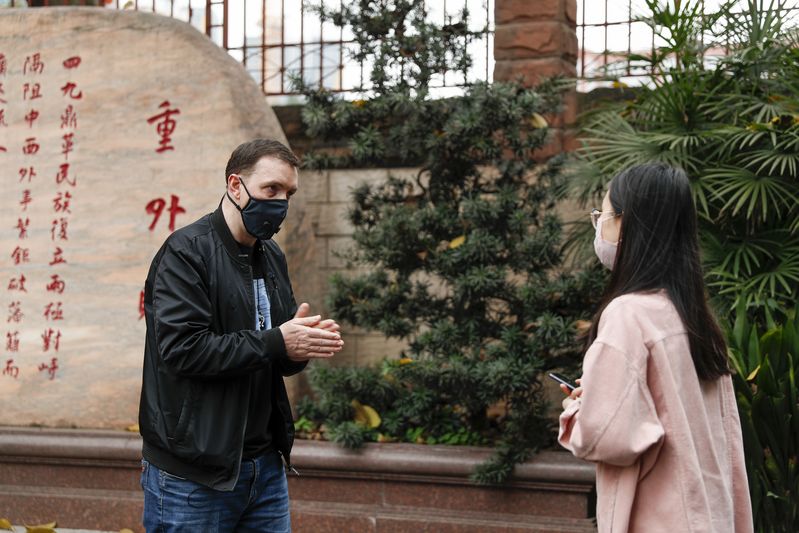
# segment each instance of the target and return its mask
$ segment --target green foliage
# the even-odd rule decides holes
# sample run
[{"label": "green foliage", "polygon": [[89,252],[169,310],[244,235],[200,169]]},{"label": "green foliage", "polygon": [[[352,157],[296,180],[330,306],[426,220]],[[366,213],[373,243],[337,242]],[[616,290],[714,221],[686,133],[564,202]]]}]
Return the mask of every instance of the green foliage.
[{"label": "green foliage", "polygon": [[[684,168],[691,178],[699,217],[706,277],[715,305],[724,312],[738,317],[728,336],[744,439],[748,474],[757,531],[773,533],[799,531],[799,413],[796,378],[799,361],[795,304],[799,298],[799,63],[799,51],[796,30],[788,27],[775,2],[749,1],[743,12],[733,12],[727,3],[712,15],[702,16],[701,1],[665,3],[648,0],[649,23],[664,43],[649,56],[633,55],[628,59],[652,72],[647,85],[631,92],[628,101],[604,105],[586,116],[583,131],[585,143],[575,167],[573,185],[583,201],[600,197],[609,179],[626,166],[657,159]],[[713,63],[705,60],[707,50],[725,46],[729,53]],[[576,233],[572,242],[581,242]]]},{"label": "green foliage", "polygon": [[[746,11],[734,14],[726,4],[713,14],[702,16],[700,2],[678,2],[675,6],[648,0],[651,15],[646,19],[665,43],[650,55],[631,54],[631,62],[652,72],[647,85],[630,93],[632,98],[621,103],[606,105],[585,117],[584,142],[573,183],[583,201],[599,198],[608,180],[625,166],[657,159],[684,168],[692,179],[694,195],[700,217],[700,229],[707,280],[717,307],[730,312],[741,300],[763,324],[781,316],[799,297],[799,84],[799,50],[796,30],[786,29],[782,13],[772,4],[750,0]],[[712,63],[704,59],[705,52],[712,47],[729,47],[729,54]]]},{"label": "green foliage", "polygon": [[732,331],[729,333],[731,360],[736,371],[734,379],[742,425],[747,466],[756,530],[763,533],[786,533],[799,531],[799,417],[798,378],[799,374],[799,313],[792,311],[793,318],[763,334],[756,325],[749,323],[744,308],[740,308]]},{"label": "green foliage", "polygon": [[434,76],[449,71],[466,72],[471,65],[471,59],[465,46],[476,33],[468,30],[468,10],[464,7],[456,21],[451,18],[445,26],[433,24],[427,20],[425,2],[421,0],[355,0],[342,5],[340,10],[331,10],[318,7],[314,8],[318,13],[338,26],[348,26],[352,31],[357,46],[350,59],[358,62],[373,61],[370,77],[376,91],[381,93],[390,88],[411,88],[426,91]]},{"label": "green foliage", "polygon": [[[467,411],[475,403],[449,396],[444,402],[430,387],[410,387],[409,374],[423,375],[429,380],[440,381],[431,365],[402,359],[384,361],[381,368],[349,367],[339,368],[315,367],[310,374],[311,385],[316,393],[315,400],[305,399],[298,405],[298,412],[302,415],[294,427],[305,437],[322,430],[326,438],[350,448],[358,447],[367,441],[401,441],[418,443],[476,445],[486,443],[484,437],[469,425]],[[381,418],[379,426],[374,429],[354,421],[353,400],[374,409]]]},{"label": "green foliage", "polygon": [[[517,463],[554,439],[541,389],[543,370],[575,366],[582,351],[575,324],[589,317],[602,286],[603,273],[597,268],[580,273],[563,269],[562,224],[554,210],[566,189],[559,158],[541,167],[532,155],[547,142],[546,114],[557,111],[564,83],[554,80],[531,89],[514,84],[467,84],[462,97],[433,100],[428,89],[435,76],[450,70],[465,76],[469,61],[466,46],[474,35],[468,31],[468,12],[440,27],[424,21],[422,0],[358,0],[339,12],[324,12],[334,23],[350,25],[371,65],[372,94],[367,100],[345,101],[327,92],[303,87],[308,99],[303,115],[310,137],[351,140],[347,153],[318,151],[305,158],[310,168],[401,165],[420,169],[414,178],[392,178],[379,185],[362,185],[353,190],[349,217],[354,229],[354,248],[345,255],[353,264],[368,267],[369,274],[334,276],[328,303],[334,316],[349,323],[407,341],[409,347],[401,360],[386,362],[382,369],[315,369],[312,379],[316,400],[303,403],[300,413],[320,424],[326,435],[349,446],[369,440],[495,445],[498,453],[475,474],[480,482],[502,482]],[[375,409],[382,419],[378,428],[355,427],[352,400]]]}]

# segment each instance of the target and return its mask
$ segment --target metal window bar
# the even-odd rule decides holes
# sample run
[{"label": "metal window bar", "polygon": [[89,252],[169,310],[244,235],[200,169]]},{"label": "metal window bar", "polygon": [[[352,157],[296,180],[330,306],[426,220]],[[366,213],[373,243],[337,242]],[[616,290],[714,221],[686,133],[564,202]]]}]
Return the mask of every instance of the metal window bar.
[{"label": "metal window bar", "polygon": [[[318,84],[336,92],[349,92],[368,87],[366,83],[366,67],[361,61],[355,74],[348,70],[345,48],[356,45],[353,39],[345,39],[345,28],[339,28],[337,37],[327,37],[324,22],[319,18],[319,38],[307,38],[309,27],[305,19],[307,9],[303,0],[259,0],[237,0],[79,0],[80,4],[121,10],[130,9],[150,12],[183,20],[202,32],[240,61],[257,82],[266,96],[282,96],[298,94],[288,84],[288,71],[297,71],[304,76],[317,72],[314,62],[318,57]],[[484,37],[485,45],[484,70],[469,72],[469,78],[491,81],[493,62],[492,47],[494,0],[483,0],[484,11],[477,9],[471,12],[474,28],[474,16],[484,14],[484,20],[480,17],[480,26],[488,29]],[[426,5],[442,9],[444,24],[451,22],[453,13],[477,0],[427,0]],[[10,0],[11,7],[46,6],[57,3],[51,0]],[[455,80],[444,72],[437,87],[446,88],[460,87],[469,80]],[[246,26],[260,6],[260,26],[256,32]],[[286,14],[287,3],[294,6],[299,1],[299,21],[294,16],[290,21]],[[292,24],[293,34],[299,29],[299,38],[286,42],[287,24]],[[338,50],[337,60],[325,56],[325,51]],[[279,28],[274,28],[275,16],[279,8]],[[338,0],[339,9],[345,5],[345,0]],[[231,9],[241,9],[234,18]],[[476,45],[473,49],[482,52],[482,48]],[[259,54],[260,61],[252,63]],[[236,26],[239,20],[243,23],[241,27]],[[273,38],[279,32],[279,41]]]},{"label": "metal window bar", "polygon": [[[6,7],[52,7],[65,5],[61,2],[53,2],[52,5],[50,0],[10,0],[10,5]],[[77,3],[69,5],[86,6],[90,6],[88,7],[96,6],[98,0],[76,0]]]},{"label": "metal window bar", "polygon": [[[604,0],[601,19],[587,22],[588,7],[596,9],[597,1],[578,0],[578,21],[576,31],[579,38],[579,46],[577,71],[583,88],[599,83],[612,81],[616,78],[626,77],[633,80],[647,76],[650,73],[634,69],[628,58],[615,72],[616,76],[608,75],[604,70],[615,61],[615,56],[625,49],[627,56],[641,47],[634,44],[633,25],[637,22],[634,18],[633,0]],[[799,0],[778,0],[774,9],[784,16],[789,16],[793,13],[799,13]],[[609,32],[626,27],[626,47],[610,50],[609,41]],[[610,20],[608,6],[612,5],[621,6],[626,3],[627,20]],[[650,36],[650,51],[654,51],[656,47],[655,33],[648,29]],[[600,40],[592,30],[600,27],[602,34]],[[723,53],[729,53],[729,43],[725,43]],[[705,9],[705,0],[700,0],[704,13]],[[601,43],[601,51],[594,48]],[[623,73],[622,77],[617,75]]]},{"label": "metal window bar", "polygon": [[[266,73],[266,33],[267,9],[267,0],[262,0],[262,13],[261,17],[263,30],[261,33],[261,72]],[[261,76],[260,85],[262,92],[266,93],[266,85],[265,76]]]},{"label": "metal window bar", "polygon": [[[285,46],[281,46],[281,50],[280,77],[281,82],[280,85],[280,92],[282,92],[285,85]],[[281,45],[285,44],[285,0],[281,0]],[[266,72],[264,72],[264,78],[266,78]],[[264,26],[266,26],[266,21],[264,21]],[[264,49],[264,54],[266,51]],[[265,94],[269,94],[268,92]]]}]

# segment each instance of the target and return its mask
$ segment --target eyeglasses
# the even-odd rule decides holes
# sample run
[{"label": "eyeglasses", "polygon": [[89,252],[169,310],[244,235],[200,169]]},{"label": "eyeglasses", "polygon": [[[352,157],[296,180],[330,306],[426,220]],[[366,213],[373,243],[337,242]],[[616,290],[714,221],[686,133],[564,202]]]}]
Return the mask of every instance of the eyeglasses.
[{"label": "eyeglasses", "polygon": [[[595,208],[590,211],[589,215],[591,218],[592,225],[596,230],[600,217],[606,213]],[[621,216],[621,214],[613,212],[609,212],[606,214],[611,214],[613,218]]]}]

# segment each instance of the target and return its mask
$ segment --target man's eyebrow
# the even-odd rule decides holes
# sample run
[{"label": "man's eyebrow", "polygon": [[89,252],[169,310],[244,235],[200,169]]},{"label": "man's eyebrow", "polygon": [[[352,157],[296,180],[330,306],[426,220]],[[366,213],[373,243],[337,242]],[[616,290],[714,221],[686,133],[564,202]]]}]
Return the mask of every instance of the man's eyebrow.
[{"label": "man's eyebrow", "polygon": [[[264,188],[276,185],[282,185],[282,184],[281,180],[277,179],[273,179],[275,180],[271,180],[264,182],[261,186],[261,188]],[[287,191],[292,194],[296,193],[298,189],[299,188],[295,186]]]},{"label": "man's eyebrow", "polygon": [[280,179],[271,179],[262,183],[261,186],[262,188],[265,187],[277,185],[283,185],[283,184]]}]

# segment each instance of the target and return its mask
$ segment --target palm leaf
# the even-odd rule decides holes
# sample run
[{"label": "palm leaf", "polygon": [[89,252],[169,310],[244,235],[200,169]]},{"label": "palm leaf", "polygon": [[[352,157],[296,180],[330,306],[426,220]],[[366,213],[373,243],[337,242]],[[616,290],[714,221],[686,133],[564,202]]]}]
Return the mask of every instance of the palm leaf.
[{"label": "palm leaf", "polygon": [[712,220],[711,219],[707,194],[707,189],[701,181],[697,179],[692,179],[690,183],[691,189],[692,197],[697,208],[699,217],[708,221]]},{"label": "palm leaf", "polygon": [[789,152],[799,153],[799,123],[797,125],[786,131],[781,134],[778,141],[775,146],[776,149],[782,152]]},{"label": "palm leaf", "polygon": [[794,208],[799,199],[796,194],[796,189],[795,185],[779,177],[762,177],[746,169],[728,166],[706,172],[703,177],[706,186],[716,199],[724,203],[720,208],[721,214],[731,209],[731,215],[735,216],[745,207],[747,218],[752,218],[757,213],[762,221],[766,221],[768,217],[772,215],[778,217],[783,213]]},{"label": "palm leaf", "polygon": [[748,277],[764,264],[773,258],[780,250],[780,241],[766,237],[748,237],[738,241],[727,241],[723,247],[723,255],[718,262],[717,268],[729,272],[736,278]]},{"label": "palm leaf", "polygon": [[770,139],[772,148],[776,146],[777,140],[776,136],[773,131],[765,128],[754,128],[727,127],[717,129],[714,133],[721,141],[717,152],[713,154],[716,157],[722,159],[730,158],[737,153],[750,149]]},{"label": "palm leaf", "polygon": [[775,174],[777,170],[780,175],[784,175],[787,173],[793,176],[797,176],[797,166],[799,163],[799,153],[788,153],[771,150],[756,150],[745,155],[741,160],[747,167],[752,168],[759,174],[764,173]]},{"label": "palm leaf", "polygon": [[709,286],[719,289],[720,294],[739,295],[749,302],[760,301],[765,301],[769,298],[782,301],[789,305],[795,302],[799,292],[799,245],[794,242],[775,251],[771,267],[753,274],[744,276],[736,276],[731,272],[720,268],[716,268],[709,272],[710,279]]},{"label": "palm leaf", "polygon": [[690,150],[698,150],[708,146],[714,140],[711,136],[698,132],[655,132],[650,134],[650,139],[658,144],[665,149],[670,151],[681,150],[687,151]]}]

